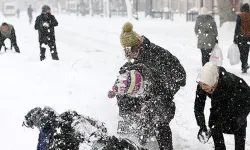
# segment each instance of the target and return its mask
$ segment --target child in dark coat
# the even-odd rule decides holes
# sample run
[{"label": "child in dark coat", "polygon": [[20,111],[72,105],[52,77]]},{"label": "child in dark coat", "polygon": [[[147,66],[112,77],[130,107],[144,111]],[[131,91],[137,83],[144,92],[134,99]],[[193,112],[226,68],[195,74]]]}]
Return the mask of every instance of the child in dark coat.
[{"label": "child in dark coat", "polygon": [[[139,136],[138,135],[141,144],[145,144],[149,141],[151,137],[156,136],[157,141],[160,147],[160,150],[173,150],[172,139],[172,134],[171,130],[169,126],[170,121],[174,118],[175,110],[175,104],[173,101],[173,96],[176,92],[170,90],[171,84],[165,84],[167,83],[171,83],[171,81],[167,82],[166,83],[167,79],[155,70],[151,68],[149,68],[142,64],[130,64],[125,67],[120,71],[120,75],[117,80],[114,86],[113,85],[113,90],[109,92],[108,97],[112,98],[116,96],[122,97],[126,96],[132,99],[135,98],[140,100],[141,106],[137,112],[133,114],[127,115],[131,118],[131,122],[136,122]],[[121,109],[124,106],[120,106]],[[165,82],[161,82],[164,80]],[[133,107],[133,105],[130,106]]]}]

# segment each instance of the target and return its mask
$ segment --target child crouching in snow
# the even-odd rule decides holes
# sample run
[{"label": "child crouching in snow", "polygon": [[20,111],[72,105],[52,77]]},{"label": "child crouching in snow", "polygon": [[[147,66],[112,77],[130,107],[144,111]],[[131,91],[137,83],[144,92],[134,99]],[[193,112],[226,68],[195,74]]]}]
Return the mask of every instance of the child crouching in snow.
[{"label": "child crouching in snow", "polygon": [[[120,75],[117,80],[111,92],[109,90],[108,97],[113,99],[116,95],[118,101],[119,109],[123,109],[124,106],[134,107],[134,104],[140,103],[137,108],[138,110],[131,113],[128,112],[129,115],[121,115],[126,121],[128,117],[131,124],[135,123],[139,141],[143,145],[149,142],[150,138],[155,136],[157,140],[160,150],[173,150],[172,139],[172,133],[169,125],[170,121],[174,118],[175,110],[175,104],[173,100],[174,91],[171,90],[172,85],[167,85],[164,83],[172,83],[170,82],[165,82],[168,80],[155,70],[147,67],[142,64],[127,64],[120,70]],[[120,102],[124,103],[130,103],[127,105],[119,105]],[[137,101],[137,102],[131,104],[128,100]],[[134,127],[133,126],[128,128],[130,129]],[[129,110],[128,108],[125,109]]]},{"label": "child crouching in snow", "polygon": [[111,137],[107,136],[107,130],[103,123],[95,120],[88,117],[83,116],[74,111],[67,111],[59,115],[51,108],[47,107],[43,108],[37,107],[28,112],[24,119],[23,126],[30,128],[34,128],[34,127],[38,128],[40,132],[39,137],[38,143],[37,150],[94,150],[117,150],[117,149],[121,150],[125,149],[132,150],[142,150],[130,141],[125,139],[119,139],[113,136]]}]

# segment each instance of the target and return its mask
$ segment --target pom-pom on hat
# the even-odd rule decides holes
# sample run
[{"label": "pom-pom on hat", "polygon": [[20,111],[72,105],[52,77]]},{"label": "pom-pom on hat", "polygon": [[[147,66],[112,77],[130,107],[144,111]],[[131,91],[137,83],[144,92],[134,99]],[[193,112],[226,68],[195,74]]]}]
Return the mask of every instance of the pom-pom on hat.
[{"label": "pom-pom on hat", "polygon": [[120,36],[120,40],[121,44],[123,47],[123,48],[132,47],[138,46],[140,43],[140,37],[137,33],[133,31],[133,25],[129,22],[128,22],[124,24],[122,28],[122,32]]}]

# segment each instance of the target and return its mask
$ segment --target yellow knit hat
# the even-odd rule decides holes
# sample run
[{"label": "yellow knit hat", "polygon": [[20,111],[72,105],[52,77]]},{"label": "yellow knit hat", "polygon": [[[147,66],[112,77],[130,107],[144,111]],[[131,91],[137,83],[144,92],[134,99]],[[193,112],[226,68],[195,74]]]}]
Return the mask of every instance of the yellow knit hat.
[{"label": "yellow knit hat", "polygon": [[124,48],[129,47],[131,47],[139,45],[140,41],[140,37],[137,33],[133,31],[133,25],[129,22],[128,22],[124,24],[122,30],[122,32],[120,36],[120,40],[121,44]]}]

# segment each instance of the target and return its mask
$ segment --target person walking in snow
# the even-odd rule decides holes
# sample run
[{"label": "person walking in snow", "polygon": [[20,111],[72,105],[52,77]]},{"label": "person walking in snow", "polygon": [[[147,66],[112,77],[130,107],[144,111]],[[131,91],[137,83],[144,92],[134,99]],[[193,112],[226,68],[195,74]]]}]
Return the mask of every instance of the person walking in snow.
[{"label": "person walking in snow", "polygon": [[35,29],[38,30],[39,35],[40,51],[40,60],[43,61],[46,57],[45,58],[46,47],[45,47],[47,44],[50,49],[53,61],[54,60],[59,60],[59,59],[56,46],[55,31],[54,27],[58,26],[58,23],[55,17],[51,14],[51,10],[49,6],[45,5],[42,8],[42,14],[37,17],[36,20],[35,25]]},{"label": "person walking in snow", "polygon": [[29,23],[31,24],[33,19],[33,11],[34,11],[31,5],[30,5],[28,9],[27,10],[28,15],[29,19]]},{"label": "person walking in snow", "polygon": [[8,25],[6,22],[2,23],[0,30],[1,34],[0,35],[0,51],[3,45],[5,49],[6,52],[7,49],[4,42],[6,39],[10,39],[11,43],[11,48],[12,50],[12,46],[13,46],[16,52],[19,53],[20,53],[20,50],[17,44],[15,29],[14,29],[13,25],[9,24]]},{"label": "person walking in snow", "polygon": [[[113,98],[117,95],[118,96],[126,95],[128,97],[132,98],[136,98],[140,102],[140,106],[136,108],[139,110],[135,113],[131,113],[127,114],[127,118],[130,118],[131,124],[136,123],[138,127],[137,128],[137,136],[139,140],[142,145],[146,144],[151,138],[155,136],[160,147],[160,150],[173,150],[172,137],[172,133],[169,125],[170,121],[174,118],[175,110],[175,104],[173,101],[174,95],[176,91],[171,89],[172,85],[166,84],[166,80],[171,80],[163,76],[157,70],[146,67],[144,64],[138,63],[140,64],[133,64],[129,65],[125,68],[120,71],[120,75],[117,80],[112,90],[108,94],[108,98]],[[123,104],[130,102],[123,98]],[[133,105],[129,104],[128,105]]]},{"label": "person walking in snow", "polygon": [[18,8],[16,12],[17,16],[17,18],[20,18],[20,9]]},{"label": "person walking in snow", "polygon": [[[247,123],[247,117],[250,111],[250,88],[245,81],[241,78],[233,74],[226,71],[223,67],[219,67],[211,62],[208,62],[202,69],[198,75],[197,80],[198,84],[196,92],[196,96],[194,110],[197,123],[200,128],[198,135],[198,138],[203,141],[206,138],[202,135],[210,136],[211,135],[214,141],[215,150],[226,150],[224,140],[223,133],[229,134],[233,134],[235,137],[235,150],[245,150],[246,131]],[[207,97],[211,98],[211,105],[209,121],[208,125],[210,129],[210,132],[208,132],[205,119],[204,110],[205,104]],[[204,141],[207,142],[207,140]]]},{"label": "person walking in snow", "polygon": [[250,44],[249,46],[250,38],[250,21],[249,23],[250,17],[250,10],[248,2],[241,7],[241,12],[237,17],[235,32],[234,39],[234,43],[238,45],[240,52],[240,57],[242,64],[242,71],[243,73],[247,73],[248,68],[249,70],[248,60],[249,52]]},{"label": "person walking in snow", "polygon": [[208,13],[208,11],[206,7],[202,7],[197,18],[195,26],[195,33],[198,39],[198,47],[201,51],[202,57],[202,63],[203,67],[208,61],[209,63],[210,55],[213,49],[218,42],[217,38],[218,34],[217,27],[216,23],[212,15]]},{"label": "person walking in snow", "polygon": [[144,149],[140,149],[140,147],[136,146],[133,142],[126,139],[119,139],[114,136],[107,136],[107,129],[104,125],[104,123],[98,121],[88,117],[83,116],[79,114],[75,111],[67,111],[59,115],[52,108],[48,107],[40,108],[42,107],[36,107],[29,111],[25,117],[23,122],[23,126],[30,128],[34,128],[34,127],[38,128],[40,132],[38,141],[37,150],[69,150],[90,149],[115,150],[119,149],[140,150],[146,150]]}]

